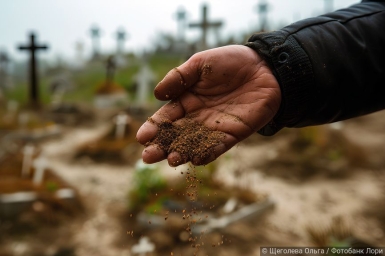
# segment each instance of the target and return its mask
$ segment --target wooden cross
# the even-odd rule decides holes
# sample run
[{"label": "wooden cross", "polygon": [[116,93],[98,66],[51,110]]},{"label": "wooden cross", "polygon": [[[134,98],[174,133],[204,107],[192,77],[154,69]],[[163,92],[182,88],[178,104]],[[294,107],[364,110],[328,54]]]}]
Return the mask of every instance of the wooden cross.
[{"label": "wooden cross", "polygon": [[177,11],[176,15],[178,30],[178,36],[179,40],[184,41],[185,37],[184,33],[185,29],[186,13],[186,12],[183,7],[179,7],[178,11]]},{"label": "wooden cross", "polygon": [[123,46],[125,39],[126,41],[127,35],[123,28],[119,29],[116,33],[117,45],[117,52],[118,54],[122,53],[123,49]]},{"label": "wooden cross", "polygon": [[23,46],[19,46],[18,50],[28,50],[30,53],[30,92],[29,90],[30,96],[30,103],[31,107],[35,108],[39,108],[40,106],[39,96],[38,79],[37,69],[36,52],[38,50],[47,50],[49,46],[45,45],[40,45],[36,44],[35,39],[35,34],[31,32],[30,37],[30,41],[29,45]]},{"label": "wooden cross", "polygon": [[201,22],[195,23],[190,23],[189,26],[191,28],[200,28],[202,32],[201,43],[202,43],[202,47],[203,49],[207,49],[207,33],[210,28],[218,28],[222,26],[222,21],[209,22],[208,20],[207,9],[207,5],[203,5],[202,10],[202,18]]},{"label": "wooden cross", "polygon": [[100,30],[97,26],[93,26],[90,30],[91,37],[93,44],[93,54],[92,58],[95,59],[97,59],[99,56],[99,46]]},{"label": "wooden cross", "polygon": [[114,73],[116,68],[116,64],[115,61],[114,56],[109,56],[106,63],[106,84],[109,85],[113,82]]}]

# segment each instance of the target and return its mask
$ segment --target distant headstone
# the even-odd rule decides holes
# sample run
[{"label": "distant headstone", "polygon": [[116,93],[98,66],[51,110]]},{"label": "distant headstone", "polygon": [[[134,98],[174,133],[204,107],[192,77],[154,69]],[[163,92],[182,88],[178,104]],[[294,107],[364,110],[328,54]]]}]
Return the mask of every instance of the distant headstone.
[{"label": "distant headstone", "polygon": [[152,91],[152,84],[154,84],[155,80],[155,75],[154,73],[147,64],[143,64],[139,72],[136,74],[135,79],[137,85],[136,104],[140,106],[144,106],[147,105],[148,101],[148,96],[150,95],[150,91]]},{"label": "distant headstone", "polygon": [[119,55],[123,53],[124,47],[124,42],[125,42],[127,38],[127,33],[123,30],[125,29],[120,28],[116,33],[117,47],[117,54]]},{"label": "distant headstone", "polygon": [[90,33],[92,41],[93,49],[92,59],[98,59],[100,56],[100,29],[95,25],[90,29]]},{"label": "distant headstone", "polygon": [[28,144],[24,146],[23,151],[23,155],[22,170],[21,174],[22,178],[26,178],[29,176],[31,167],[32,165],[33,155],[35,151],[35,147],[33,145],[29,144]]},{"label": "distant headstone", "polygon": [[185,37],[186,21],[186,12],[184,8],[183,7],[179,7],[177,13],[176,12],[177,27],[177,31],[178,39],[181,41],[185,41]]},{"label": "distant headstone", "polygon": [[43,182],[45,170],[46,170],[48,164],[46,158],[42,156],[40,156],[40,157],[34,160],[33,165],[35,169],[34,175],[33,178],[33,182],[35,185],[39,185]]},{"label": "distant headstone", "polygon": [[116,140],[117,139],[119,140],[124,138],[125,133],[126,129],[126,125],[132,120],[130,118],[126,113],[122,112],[115,117],[116,128],[115,133]]},{"label": "distant headstone", "polygon": [[189,26],[191,28],[197,28],[201,29],[202,33],[201,38],[201,46],[202,50],[206,49],[208,48],[207,39],[207,35],[210,28],[219,28],[223,25],[222,21],[219,21],[209,22],[208,17],[208,9],[207,5],[203,5],[202,10],[202,17],[200,22],[198,22],[190,23]]},{"label": "distant headstone", "polygon": [[268,0],[260,0],[258,5],[257,8],[258,16],[259,14],[260,26],[259,31],[263,31],[261,32],[267,31],[268,28],[267,23],[267,14],[269,10],[269,5],[267,1]]},{"label": "distant headstone", "polygon": [[123,28],[121,28],[117,30],[116,35],[117,46],[116,51],[116,62],[117,66],[126,66],[127,64],[127,62],[124,56],[124,42],[127,40],[128,36],[128,35]]},{"label": "distant headstone", "polygon": [[30,52],[30,82],[29,99],[31,107],[36,108],[40,108],[39,94],[39,90],[38,85],[39,87],[38,79],[37,66],[36,51],[39,50],[44,50],[48,49],[48,45],[40,45],[36,44],[35,39],[35,34],[31,32],[30,36],[30,40],[29,45],[19,46],[19,50],[26,50]]},{"label": "distant headstone", "polygon": [[150,253],[155,251],[155,245],[152,243],[150,241],[148,237],[143,236],[143,237],[140,238],[139,243],[133,246],[131,250],[134,255],[144,256],[148,254],[146,253]]},{"label": "distant headstone", "polygon": [[75,56],[76,62],[72,65],[75,66],[77,68],[82,68],[84,64],[84,45],[82,41],[77,41],[75,44]]}]

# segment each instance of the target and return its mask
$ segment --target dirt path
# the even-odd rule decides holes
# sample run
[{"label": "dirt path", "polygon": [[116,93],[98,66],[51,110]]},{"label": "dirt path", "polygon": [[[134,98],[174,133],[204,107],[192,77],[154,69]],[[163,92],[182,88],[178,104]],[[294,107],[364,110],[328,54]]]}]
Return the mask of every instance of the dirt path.
[{"label": "dirt path", "polygon": [[53,141],[43,144],[43,154],[49,158],[51,168],[60,175],[79,191],[82,197],[86,212],[85,221],[73,228],[77,230],[73,239],[76,246],[77,255],[101,255],[99,256],[129,255],[129,247],[125,250],[119,249],[113,246],[116,236],[125,234],[117,234],[120,230],[118,221],[115,217],[114,212],[124,210],[127,204],[126,197],[130,182],[132,171],[132,167],[128,166],[116,166],[105,164],[93,163],[91,160],[85,159],[75,162],[71,158],[74,152],[79,145],[96,138],[106,130],[106,127],[101,127],[94,129],[78,129],[65,135],[64,137],[57,141]]},{"label": "dirt path", "polygon": [[[277,149],[283,145],[285,139],[264,140],[235,147],[219,159],[217,176],[229,185],[247,187],[258,193],[269,194],[275,201],[277,206],[260,221],[256,220],[253,225],[236,225],[229,227],[228,232],[236,236],[247,236],[249,230],[254,237],[250,246],[254,248],[254,255],[259,255],[258,245],[309,245],[313,243],[306,228],[313,225],[318,231],[330,225],[333,218],[340,217],[356,237],[374,245],[385,245],[385,221],[365,213],[374,211],[385,216],[383,205],[385,183],[384,170],[385,126],[382,118],[385,113],[377,115],[344,123],[347,135],[368,149],[375,164],[376,168],[356,168],[345,179],[332,179],[319,175],[305,181],[289,180],[266,173],[256,163],[270,161],[277,161]],[[84,201],[86,213],[83,219],[72,224],[73,234],[72,240],[77,256],[99,255],[101,256],[130,255],[130,248],[117,247],[115,243],[117,238],[128,235],[122,231],[117,215],[125,210],[127,204],[126,197],[130,184],[134,167],[95,163],[86,159],[74,162],[70,159],[78,145],[93,139],[105,131],[106,127],[101,126],[93,129],[87,128],[74,129],[59,139],[42,144],[44,154],[49,158],[51,168],[78,189]],[[230,247],[218,247],[218,255],[235,255],[238,244],[234,244]],[[176,171],[163,162],[161,165],[164,172],[170,174]],[[256,242],[255,233],[258,229],[258,242]]]}]

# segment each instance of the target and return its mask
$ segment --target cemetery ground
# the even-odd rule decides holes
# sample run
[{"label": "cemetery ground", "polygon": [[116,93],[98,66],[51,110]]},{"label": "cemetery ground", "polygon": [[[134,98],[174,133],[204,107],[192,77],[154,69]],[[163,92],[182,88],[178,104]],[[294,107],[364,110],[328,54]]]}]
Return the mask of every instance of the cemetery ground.
[{"label": "cemetery ground", "polygon": [[[141,237],[147,237],[154,251],[146,255],[259,255],[259,246],[322,246],[329,245],[352,246],[362,245],[385,246],[385,160],[384,156],[385,132],[384,111],[335,124],[301,129],[285,129],[272,138],[254,135],[222,156],[213,163],[195,170],[196,174],[213,173],[196,188],[198,199],[207,200],[212,203],[213,213],[224,209],[227,201],[209,201],[221,193],[206,193],[205,184],[218,180],[234,193],[246,190],[252,192],[256,201],[268,198],[275,204],[261,214],[241,219],[221,228],[197,235],[198,239],[191,241],[186,229],[199,227],[193,221],[200,218],[209,220],[216,216],[198,212],[193,219],[183,218],[192,211],[183,212],[184,206],[175,214],[158,212],[160,218],[154,218],[159,210],[154,204],[145,209],[145,218],[140,219],[137,211],[129,208],[132,202],[130,192],[137,184],[136,175],[140,166],[135,165],[143,147],[137,146],[138,154],[131,154],[135,161],[122,162],[98,161],[86,156],[74,158],[79,148],[108,134],[112,126],[111,116],[120,112],[104,113],[99,111],[93,125],[78,125],[65,128],[60,136],[47,139],[38,144],[48,161],[50,170],[75,188],[80,197],[81,206],[75,213],[58,208],[46,209],[43,204],[34,204],[30,210],[21,214],[17,220],[2,220],[0,224],[0,255],[135,255],[132,250],[139,242]],[[186,179],[194,171],[187,165],[172,169],[164,162],[150,166],[156,170],[152,175],[171,182],[167,190],[169,194],[179,186],[187,191],[189,185]],[[161,189],[146,194],[152,198],[161,197]],[[189,197],[184,197],[183,202],[191,202]]]}]

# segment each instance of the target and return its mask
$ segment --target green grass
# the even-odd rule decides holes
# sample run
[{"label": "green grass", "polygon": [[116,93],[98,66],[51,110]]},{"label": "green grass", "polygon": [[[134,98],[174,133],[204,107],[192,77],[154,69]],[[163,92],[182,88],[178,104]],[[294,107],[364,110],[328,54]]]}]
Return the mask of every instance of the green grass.
[{"label": "green grass", "polygon": [[[74,88],[72,91],[66,93],[63,98],[63,102],[70,102],[74,103],[79,102],[92,104],[95,91],[105,80],[106,73],[103,61],[90,63],[82,71],[72,71],[71,75],[73,80]],[[131,99],[134,97],[133,93],[134,77],[139,72],[140,66],[140,61],[133,55],[127,56],[127,66],[118,68],[114,75],[114,82],[119,85],[120,85],[128,91]],[[182,63],[181,59],[174,56],[163,54],[158,54],[150,57],[149,60],[149,64],[156,77],[154,86],[166,75],[168,71]],[[12,89],[5,92],[6,98],[14,100],[24,105],[28,102],[29,88],[28,81],[24,80],[15,81],[15,85]],[[44,75],[40,75],[39,88],[39,96],[42,103],[46,105],[50,103],[52,99],[49,89],[49,78]],[[156,100],[151,93],[149,97],[150,101]]]}]

